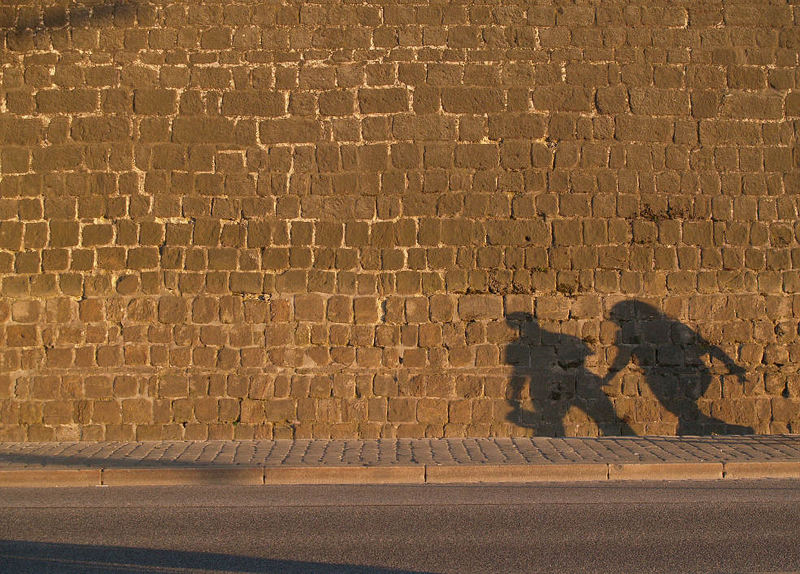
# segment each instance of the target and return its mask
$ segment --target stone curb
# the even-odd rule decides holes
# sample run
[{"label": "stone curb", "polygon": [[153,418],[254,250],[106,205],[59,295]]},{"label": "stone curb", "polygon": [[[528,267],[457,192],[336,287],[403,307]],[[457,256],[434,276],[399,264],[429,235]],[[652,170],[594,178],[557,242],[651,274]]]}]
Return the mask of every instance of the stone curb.
[{"label": "stone curb", "polygon": [[800,462],[778,461],[772,461],[768,462],[729,462],[725,464],[725,478],[736,479],[759,478],[763,476],[767,476],[771,478],[800,478]]},{"label": "stone curb", "polygon": [[574,464],[526,465],[507,464],[503,465],[435,466],[430,465],[426,467],[426,482],[435,484],[484,482],[488,483],[511,482],[525,482],[552,481],[561,482],[584,481],[602,481],[608,478],[608,465],[604,463],[586,464],[576,463]]},{"label": "stone curb", "polygon": [[609,480],[705,480],[722,479],[724,475],[724,465],[720,462],[710,462],[690,463],[678,462],[676,463],[631,463],[609,464]]},{"label": "stone curb", "polygon": [[75,487],[98,486],[102,484],[102,469],[53,469],[37,468],[35,469],[18,469],[0,470],[0,487]]},{"label": "stone curb", "polygon": [[214,485],[370,484],[441,484],[496,483],[662,480],[714,480],[725,479],[800,478],[800,461],[743,462],[605,463],[462,465],[400,465],[392,466],[244,467],[122,468],[88,468],[78,469],[50,468],[0,469],[0,487],[74,487],[99,486]]},{"label": "stone curb", "polygon": [[263,485],[263,470],[259,467],[248,468],[123,468],[103,469],[102,474],[102,486],[185,485]]},{"label": "stone curb", "polygon": [[302,484],[425,484],[425,466],[421,465],[414,466],[379,466],[369,467],[363,466],[321,467],[264,467],[264,484],[273,485]]}]

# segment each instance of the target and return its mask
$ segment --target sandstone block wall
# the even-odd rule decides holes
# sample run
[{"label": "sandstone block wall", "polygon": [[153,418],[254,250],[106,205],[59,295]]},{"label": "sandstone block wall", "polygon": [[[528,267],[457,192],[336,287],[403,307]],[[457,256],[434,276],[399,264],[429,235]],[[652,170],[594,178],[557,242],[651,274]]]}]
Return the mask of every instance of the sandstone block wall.
[{"label": "sandstone block wall", "polygon": [[0,440],[449,436],[718,432],[795,433],[800,427],[800,225],[797,220],[800,189],[800,6],[784,1],[517,2],[190,0],[60,1],[6,0],[0,11]]}]

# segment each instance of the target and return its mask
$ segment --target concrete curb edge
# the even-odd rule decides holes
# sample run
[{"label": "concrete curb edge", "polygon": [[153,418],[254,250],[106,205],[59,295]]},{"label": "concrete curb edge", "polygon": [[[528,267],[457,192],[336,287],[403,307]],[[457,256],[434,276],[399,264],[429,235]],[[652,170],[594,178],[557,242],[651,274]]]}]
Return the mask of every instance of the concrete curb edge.
[{"label": "concrete curb edge", "polygon": [[726,462],[604,463],[575,463],[540,465],[501,464],[497,465],[429,465],[278,467],[263,466],[239,467],[125,468],[42,468],[0,469],[0,487],[74,487],[97,486],[216,485],[387,484],[445,484],[657,480],[697,480],[785,478],[800,479],[800,461],[732,461]]}]

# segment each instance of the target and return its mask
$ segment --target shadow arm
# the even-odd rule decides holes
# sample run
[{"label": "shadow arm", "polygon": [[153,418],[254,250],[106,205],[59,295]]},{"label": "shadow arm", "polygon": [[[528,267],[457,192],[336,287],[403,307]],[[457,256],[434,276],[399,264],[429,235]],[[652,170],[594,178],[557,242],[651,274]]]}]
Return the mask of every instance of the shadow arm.
[{"label": "shadow arm", "polygon": [[707,345],[709,358],[715,358],[719,360],[723,363],[730,373],[736,375],[739,379],[743,381],[746,370],[735,362],[733,359],[717,346],[708,344],[704,341],[701,342]]},{"label": "shadow arm", "polygon": [[627,366],[631,359],[632,354],[632,350],[618,347],[618,352],[613,362],[609,367],[608,371],[603,378],[603,383],[604,385],[608,383],[622,370]]}]

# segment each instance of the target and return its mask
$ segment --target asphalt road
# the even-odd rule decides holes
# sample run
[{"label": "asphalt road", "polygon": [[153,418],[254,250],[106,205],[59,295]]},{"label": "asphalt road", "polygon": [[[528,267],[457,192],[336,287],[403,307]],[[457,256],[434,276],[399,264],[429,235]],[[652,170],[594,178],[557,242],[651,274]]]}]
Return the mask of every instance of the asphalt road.
[{"label": "asphalt road", "polygon": [[179,487],[52,489],[0,489],[0,572],[540,572],[800,572],[800,481],[748,481],[555,485],[239,487]]}]

